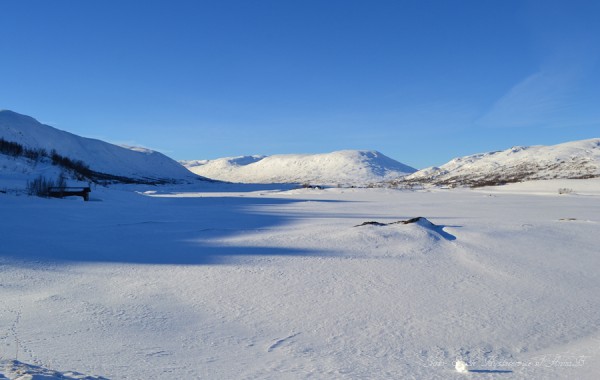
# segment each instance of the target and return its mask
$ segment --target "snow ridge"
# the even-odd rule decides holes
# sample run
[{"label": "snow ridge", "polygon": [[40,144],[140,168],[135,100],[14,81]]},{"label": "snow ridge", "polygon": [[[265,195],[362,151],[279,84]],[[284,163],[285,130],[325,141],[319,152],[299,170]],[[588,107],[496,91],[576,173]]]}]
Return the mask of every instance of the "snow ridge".
[{"label": "snow ridge", "polygon": [[196,174],[218,180],[233,182],[256,183],[307,183],[330,184],[364,184],[397,178],[415,172],[416,169],[394,160],[376,151],[356,150],[344,150],[323,154],[287,154],[268,156],[246,156],[230,157],[211,160],[181,161],[183,165]]}]

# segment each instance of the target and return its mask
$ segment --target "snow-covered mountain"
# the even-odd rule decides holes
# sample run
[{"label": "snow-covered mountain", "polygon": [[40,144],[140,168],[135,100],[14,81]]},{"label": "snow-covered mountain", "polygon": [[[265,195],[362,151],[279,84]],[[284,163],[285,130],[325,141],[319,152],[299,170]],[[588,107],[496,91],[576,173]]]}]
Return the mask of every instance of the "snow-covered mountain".
[{"label": "snow-covered mountain", "polygon": [[30,117],[6,110],[0,110],[0,138],[10,142],[17,143],[29,149],[43,149],[47,152],[55,151],[59,154],[72,160],[81,161],[95,172],[139,180],[154,181],[188,180],[196,177],[177,162],[162,154],[148,149],[117,146],[100,140],[83,137],[45,125]]},{"label": "snow-covered mountain", "polygon": [[255,183],[302,183],[325,184],[364,184],[394,179],[415,172],[415,169],[392,159],[376,151],[346,150],[323,154],[291,154],[267,156],[246,156],[223,158],[212,160],[181,161],[189,170],[199,175],[213,179],[232,182]]},{"label": "snow-covered mountain", "polygon": [[551,146],[536,146],[522,147],[518,146],[502,151],[477,154],[456,158],[439,167],[432,167],[420,170],[404,178],[400,183],[416,183],[440,185],[457,185],[478,186],[539,179],[572,178],[588,178],[600,176],[600,138],[563,143]]}]

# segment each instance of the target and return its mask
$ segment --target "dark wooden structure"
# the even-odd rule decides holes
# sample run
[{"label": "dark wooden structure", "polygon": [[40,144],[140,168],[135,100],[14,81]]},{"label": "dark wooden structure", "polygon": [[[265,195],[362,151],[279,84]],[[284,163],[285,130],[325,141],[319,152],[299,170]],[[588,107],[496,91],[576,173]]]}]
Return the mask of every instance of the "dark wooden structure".
[{"label": "dark wooden structure", "polygon": [[47,194],[51,197],[59,198],[63,198],[69,196],[79,196],[83,197],[84,201],[89,201],[89,194],[91,191],[91,187],[50,187]]}]

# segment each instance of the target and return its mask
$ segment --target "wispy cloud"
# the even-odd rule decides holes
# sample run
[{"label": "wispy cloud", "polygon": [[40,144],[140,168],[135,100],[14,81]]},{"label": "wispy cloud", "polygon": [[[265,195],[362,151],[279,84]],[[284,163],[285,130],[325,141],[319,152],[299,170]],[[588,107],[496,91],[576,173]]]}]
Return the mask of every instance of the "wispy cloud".
[{"label": "wispy cloud", "polygon": [[494,103],[489,111],[476,122],[481,125],[492,127],[515,127],[548,125],[559,116],[567,112],[575,106],[576,97],[574,93],[581,76],[581,71],[574,68],[548,68],[539,71],[525,78],[514,86]]},{"label": "wispy cloud", "polygon": [[526,3],[524,22],[530,27],[531,49],[539,54],[540,68],[514,84],[507,93],[501,94],[483,115],[477,120],[477,124],[488,127],[553,127],[567,124],[575,119],[598,120],[593,110],[598,99],[589,99],[591,93],[593,98],[598,91],[590,89],[600,76],[598,61],[600,54],[600,46],[597,42],[597,24],[594,17],[597,7],[592,2],[586,6],[558,1],[530,1]]}]

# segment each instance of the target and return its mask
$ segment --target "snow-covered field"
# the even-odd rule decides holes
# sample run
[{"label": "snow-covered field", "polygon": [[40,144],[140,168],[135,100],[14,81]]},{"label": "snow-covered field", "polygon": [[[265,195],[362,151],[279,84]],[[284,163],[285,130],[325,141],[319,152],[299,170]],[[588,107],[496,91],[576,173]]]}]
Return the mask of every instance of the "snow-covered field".
[{"label": "snow-covered field", "polygon": [[[174,187],[120,187],[92,189],[92,201],[44,199],[0,193],[0,379],[145,379],[489,379],[595,379],[600,371],[600,179],[532,182],[492,188],[415,191],[380,189],[281,189],[275,186],[210,184]],[[370,221],[389,223],[419,216],[427,218],[416,223],[354,226]],[[469,364],[469,374],[457,373],[454,362],[459,359]],[[559,196],[558,189],[571,189]]]}]

